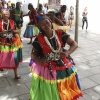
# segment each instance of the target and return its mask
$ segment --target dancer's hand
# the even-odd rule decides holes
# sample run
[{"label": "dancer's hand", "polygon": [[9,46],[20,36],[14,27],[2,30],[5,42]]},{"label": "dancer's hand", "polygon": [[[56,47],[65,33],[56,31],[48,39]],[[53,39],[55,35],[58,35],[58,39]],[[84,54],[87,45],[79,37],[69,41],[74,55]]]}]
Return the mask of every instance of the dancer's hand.
[{"label": "dancer's hand", "polygon": [[9,34],[10,33],[14,31],[11,29],[8,30]]},{"label": "dancer's hand", "polygon": [[40,58],[38,56],[36,57],[32,52],[31,55],[31,59],[35,60],[37,63],[42,64],[43,64],[47,62],[47,58],[44,57]]},{"label": "dancer's hand", "polygon": [[2,31],[3,34],[7,34],[9,32],[5,30]]},{"label": "dancer's hand", "polygon": [[13,33],[18,33],[18,32],[17,28],[16,30],[13,30]]},{"label": "dancer's hand", "polygon": [[39,62],[41,64],[43,64],[47,62],[47,58],[44,57],[40,59]]},{"label": "dancer's hand", "polygon": [[60,52],[60,57],[63,58],[68,57],[69,56],[69,52],[67,51],[65,52]]}]

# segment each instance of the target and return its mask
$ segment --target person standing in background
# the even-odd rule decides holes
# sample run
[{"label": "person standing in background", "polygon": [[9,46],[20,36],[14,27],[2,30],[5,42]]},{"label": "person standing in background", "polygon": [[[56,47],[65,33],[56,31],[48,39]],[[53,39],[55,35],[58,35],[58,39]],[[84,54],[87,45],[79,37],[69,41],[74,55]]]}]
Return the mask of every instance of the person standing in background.
[{"label": "person standing in background", "polygon": [[44,3],[43,8],[44,14],[48,14],[48,7],[47,3]]},{"label": "person standing in background", "polygon": [[71,5],[68,17],[69,22],[70,30],[72,30],[72,23],[74,19],[74,7],[72,6]]},{"label": "person standing in background", "polygon": [[11,9],[11,1],[8,1],[7,6],[8,9]]},{"label": "person standing in background", "polygon": [[11,5],[12,10],[13,9],[15,9],[15,4],[13,2]]},{"label": "person standing in background", "polygon": [[87,8],[88,7],[85,7],[83,12],[82,15],[83,16],[82,21],[83,22],[82,26],[82,30],[84,29],[84,25],[86,21],[86,31],[87,33],[88,24],[87,13],[88,15]]},{"label": "person standing in background", "polygon": [[43,7],[42,3],[41,5],[40,3],[39,6],[37,10],[37,13],[40,14],[44,14]]},{"label": "person standing in background", "polygon": [[25,16],[29,16],[30,22],[28,23],[23,36],[26,38],[30,38],[30,42],[26,44],[32,44],[32,38],[38,35],[39,33],[39,29],[37,27],[37,18],[36,20],[37,11],[36,11],[31,3],[29,3],[28,6],[29,11],[28,14],[22,16],[24,17]]},{"label": "person standing in background", "polygon": [[2,0],[2,2],[3,8],[7,8],[7,4],[5,0]]},{"label": "person standing in background", "polygon": [[2,19],[2,2],[0,0],[0,19]]},{"label": "person standing in background", "polygon": [[13,16],[12,19],[15,21],[17,28],[19,32],[18,31],[20,37],[21,32],[21,28],[23,25],[23,13],[21,9],[21,5],[20,2],[18,2],[16,3],[16,7],[17,8],[13,9],[13,14],[12,12]]},{"label": "person standing in background", "polygon": [[62,5],[58,12],[56,13],[59,13],[60,17],[59,17],[62,22],[66,25],[65,12],[66,14],[67,6],[66,5]]},{"label": "person standing in background", "polygon": [[68,27],[65,25],[64,24],[60,19],[60,13],[55,13],[55,10],[51,9],[52,10],[48,10],[48,17],[51,19],[53,28],[55,30],[62,30],[67,33],[68,33]]},{"label": "person standing in background", "polygon": [[23,4],[24,3],[20,2],[21,6],[21,10],[23,11]]},{"label": "person standing in background", "polygon": [[13,19],[13,11],[15,8],[15,4],[13,2],[11,5],[11,9],[9,10],[10,12],[10,19]]}]

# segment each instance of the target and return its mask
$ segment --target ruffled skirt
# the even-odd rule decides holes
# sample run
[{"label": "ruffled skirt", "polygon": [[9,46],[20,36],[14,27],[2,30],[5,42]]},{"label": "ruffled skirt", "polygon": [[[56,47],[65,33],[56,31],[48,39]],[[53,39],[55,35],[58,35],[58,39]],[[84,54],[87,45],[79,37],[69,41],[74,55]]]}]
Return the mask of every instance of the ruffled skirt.
[{"label": "ruffled skirt", "polygon": [[75,100],[81,96],[82,96],[82,91],[81,93],[80,85],[77,73],[76,67],[74,66],[70,67],[72,68],[67,68],[64,70],[54,70],[52,71],[53,77],[50,75],[50,73],[49,69],[36,63],[32,60],[31,60],[29,65],[30,69],[32,72],[32,79],[30,89],[30,99],[28,100]]},{"label": "ruffled skirt", "polygon": [[16,34],[12,39],[8,41],[6,39],[6,45],[4,41],[4,40],[5,39],[0,37],[0,60],[1,58],[0,63],[0,70],[5,69],[14,69],[18,68],[20,62],[22,62],[22,43],[20,39],[18,34]]},{"label": "ruffled skirt", "polygon": [[39,34],[39,30],[33,23],[29,23],[27,26],[25,31],[23,37],[27,38],[31,38],[38,35]]}]

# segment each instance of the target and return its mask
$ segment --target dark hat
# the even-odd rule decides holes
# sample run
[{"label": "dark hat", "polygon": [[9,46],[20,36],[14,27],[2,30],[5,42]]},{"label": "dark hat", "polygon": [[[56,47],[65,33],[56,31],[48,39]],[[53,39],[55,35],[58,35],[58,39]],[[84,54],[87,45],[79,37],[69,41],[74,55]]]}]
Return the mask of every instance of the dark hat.
[{"label": "dark hat", "polygon": [[38,26],[39,30],[40,28],[40,23],[43,19],[47,19],[50,20],[51,23],[51,21],[49,17],[43,14],[39,14],[37,15],[36,15]]}]

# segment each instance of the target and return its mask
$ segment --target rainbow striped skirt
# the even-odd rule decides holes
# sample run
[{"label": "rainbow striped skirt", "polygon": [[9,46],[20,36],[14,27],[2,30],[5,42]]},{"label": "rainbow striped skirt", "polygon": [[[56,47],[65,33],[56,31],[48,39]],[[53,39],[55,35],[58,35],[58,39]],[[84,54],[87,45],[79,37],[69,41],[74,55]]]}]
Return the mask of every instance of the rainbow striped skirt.
[{"label": "rainbow striped skirt", "polygon": [[14,69],[18,68],[20,62],[22,62],[22,43],[20,39],[18,34],[15,34],[14,37],[10,38],[11,39],[7,38],[0,37],[0,60],[1,58],[0,63],[0,70],[5,69]]},{"label": "rainbow striped skirt", "polygon": [[35,61],[31,60],[29,66],[30,69],[32,73],[32,79],[30,89],[30,95],[29,100],[78,100],[76,99],[83,95],[81,91],[80,86],[80,85],[78,77],[76,67],[74,66],[69,67],[71,68],[67,68],[64,70],[52,70],[52,72],[53,78],[50,74],[50,70],[42,65],[39,64],[34,62]]}]

